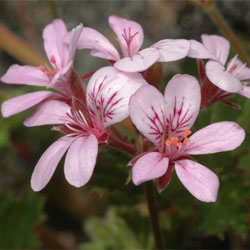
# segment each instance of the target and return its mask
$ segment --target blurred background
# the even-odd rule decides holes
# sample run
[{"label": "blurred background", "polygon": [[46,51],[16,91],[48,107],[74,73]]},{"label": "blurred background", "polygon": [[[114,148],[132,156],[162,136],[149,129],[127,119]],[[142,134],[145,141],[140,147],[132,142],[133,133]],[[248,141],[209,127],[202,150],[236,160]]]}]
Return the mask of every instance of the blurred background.
[{"label": "blurred background", "polygon": [[[125,185],[130,169],[127,164],[130,160],[129,156],[114,150],[101,149],[93,176],[87,185],[79,189],[69,186],[64,177],[62,160],[52,179],[45,189],[38,193],[32,191],[30,185],[31,174],[36,163],[48,146],[60,136],[49,127],[26,128],[22,123],[33,111],[30,110],[6,119],[0,118],[0,248],[99,249],[153,249],[154,243],[143,186],[136,187],[131,183]],[[216,1],[206,8],[202,8],[209,2],[204,0],[195,1],[67,1],[12,0],[14,1],[0,1],[0,76],[4,74],[9,66],[16,63],[20,64],[39,65],[45,56],[42,37],[43,28],[56,17],[63,19],[69,30],[82,23],[99,31],[118,46],[113,33],[108,24],[108,16],[115,14],[140,23],[144,30],[144,48],[164,38],[200,39],[201,34],[213,34],[224,35],[213,15],[214,10],[218,11],[235,33],[249,58],[250,44],[250,1],[231,0]],[[210,108],[201,112],[195,125],[195,130],[214,122],[228,120],[237,121],[247,131],[247,138],[240,148],[231,152],[195,157],[199,162],[213,170],[219,177],[221,182],[217,203],[206,204],[197,200],[188,193],[174,174],[168,188],[157,196],[160,220],[164,241],[167,248],[190,248],[243,249],[250,248],[250,233],[249,229],[250,215],[250,153],[250,101],[240,96],[236,96],[231,99],[241,106],[241,111],[218,102]],[[164,64],[164,79],[162,86],[176,73],[186,73],[197,76],[196,61],[191,59],[185,59],[177,62]],[[106,65],[107,61],[97,58],[91,58],[88,51],[78,51],[75,66],[80,76]],[[10,98],[37,89],[29,86],[8,85],[0,82],[0,103]],[[232,48],[230,58],[237,52]]]}]

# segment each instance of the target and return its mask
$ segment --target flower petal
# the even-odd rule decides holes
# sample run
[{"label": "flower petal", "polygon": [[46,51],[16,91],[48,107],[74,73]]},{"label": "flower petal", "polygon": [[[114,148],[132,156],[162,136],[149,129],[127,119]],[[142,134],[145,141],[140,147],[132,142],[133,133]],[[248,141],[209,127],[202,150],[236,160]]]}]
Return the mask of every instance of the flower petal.
[{"label": "flower petal", "polygon": [[245,64],[235,56],[235,57],[230,60],[227,65],[227,68],[231,67],[235,67],[236,66],[235,70],[233,70],[232,75],[236,78],[241,81],[244,80],[250,80],[250,68],[245,65],[247,64]]},{"label": "flower petal", "polygon": [[165,90],[164,98],[165,102],[166,117],[166,121],[168,128],[168,137],[170,138],[174,136],[182,136],[183,131],[188,130],[191,128],[196,119],[200,109],[201,96],[199,83],[196,78],[190,75],[184,74],[177,74],[170,80]]},{"label": "flower petal", "polygon": [[243,86],[243,90],[242,90],[237,93],[248,98],[250,98],[250,86]]},{"label": "flower petal", "polygon": [[201,43],[195,40],[190,40],[190,49],[188,55],[188,57],[200,59],[212,59],[216,60],[215,54],[214,56],[202,43]]},{"label": "flower petal", "polygon": [[61,124],[67,122],[68,118],[67,113],[70,114],[70,106],[63,102],[55,100],[50,100],[46,102],[41,104],[33,114],[33,115],[28,118],[24,121],[24,125],[28,127],[39,126],[43,125],[56,124]]},{"label": "flower petal", "polygon": [[225,69],[223,65],[219,62],[214,61],[210,60],[212,61],[208,61],[205,67],[207,76],[210,81],[219,88],[225,91],[233,93],[240,91],[243,88],[240,82],[237,78],[233,77],[228,71],[225,71]]},{"label": "flower petal", "polygon": [[112,29],[116,34],[124,57],[130,57],[136,54],[139,50],[140,49],[143,42],[144,37],[143,30],[140,24],[136,23],[137,22],[131,21],[114,15],[109,17],[109,24]]},{"label": "flower petal", "polygon": [[156,147],[160,150],[162,149],[164,141],[165,128],[164,109],[164,99],[161,93],[154,87],[150,85],[141,87],[130,99],[129,110],[130,116],[134,124],[140,132],[156,145]]},{"label": "flower petal", "polygon": [[68,56],[69,54],[69,50],[68,46],[65,42],[64,38],[68,35],[68,32],[65,23],[60,19],[56,19],[53,21],[44,28],[43,33],[44,45],[46,53],[50,61],[52,57],[54,57],[56,64],[58,68],[63,68],[67,63]]},{"label": "flower petal", "polygon": [[1,77],[1,81],[5,83],[14,84],[21,84],[39,86],[47,86],[49,82],[49,77],[42,72],[39,68],[30,66],[22,66],[15,64],[11,66],[10,66],[7,72]]},{"label": "flower petal", "polygon": [[115,67],[121,71],[130,72],[139,72],[143,71],[147,69],[151,66],[157,61],[159,57],[159,53],[156,49],[152,48],[146,48],[148,49],[141,50],[131,57],[125,57],[117,61],[114,65],[114,67]]},{"label": "flower petal", "polygon": [[169,160],[169,159],[165,157],[160,153],[156,152],[152,152],[146,154],[138,160],[135,164],[132,169],[132,180],[135,185],[139,185],[144,182],[158,178],[165,174],[168,168]]},{"label": "flower petal", "polygon": [[241,145],[244,140],[245,136],[245,132],[237,123],[233,122],[226,121],[224,122],[220,122],[214,123],[203,128],[194,133],[190,138],[190,142],[187,145],[186,149],[186,153],[193,155],[206,154],[228,151],[232,150],[236,148]]},{"label": "flower petal", "polygon": [[36,92],[30,93],[15,97],[8,100],[2,103],[1,110],[3,117],[5,117],[6,118],[21,112],[32,107],[37,104],[44,100],[44,99],[52,97],[55,93],[48,91],[38,91]]},{"label": "flower petal", "polygon": [[87,88],[87,98],[88,108],[92,119],[95,125],[100,128],[109,126],[116,123],[121,121],[128,116],[128,105],[130,97],[134,94],[136,90],[142,86],[142,85],[147,83],[139,73],[126,73],[120,72],[112,66],[102,68],[94,73],[89,82]]},{"label": "flower petal", "polygon": [[64,171],[66,180],[72,185],[76,187],[80,187],[84,185],[88,182],[91,177],[96,163],[96,159],[98,151],[98,141],[95,135],[92,134],[87,137],[81,137],[75,140],[70,147],[67,153],[65,160]]},{"label": "flower petal", "polygon": [[68,57],[67,62],[68,63],[74,60],[76,50],[78,42],[79,39],[83,28],[83,24],[81,24],[79,25],[70,32],[69,45],[69,53]]},{"label": "flower petal", "polygon": [[206,202],[215,202],[217,198],[218,189],[219,187],[219,180],[216,174],[204,166],[194,161],[188,160],[180,160],[175,163],[175,167],[176,173],[178,177],[187,190],[195,197],[201,201]]},{"label": "flower petal", "polygon": [[36,165],[31,178],[31,186],[34,191],[39,191],[43,189],[47,184],[50,180],[60,160],[74,139],[74,138],[64,136],[52,144],[43,154]]},{"label": "flower petal", "polygon": [[224,37],[216,35],[209,35],[203,34],[201,37],[202,41],[205,46],[222,64],[225,65],[225,64],[227,60],[230,48],[230,43]]},{"label": "flower petal", "polygon": [[115,47],[111,44],[107,38],[105,37],[99,32],[91,28],[85,27],[84,27],[79,38],[77,48],[80,49],[92,49],[91,54],[92,56],[96,56],[102,58],[115,61],[119,60],[120,58],[119,54]]},{"label": "flower petal", "polygon": [[64,95],[70,98],[71,98],[73,94],[68,81],[69,81],[70,72],[71,68],[73,65],[73,61],[70,62],[64,66],[64,68],[58,70],[57,72],[51,80],[50,84],[49,82],[49,87],[57,90]]},{"label": "flower petal", "polygon": [[162,40],[152,45],[151,47],[158,49],[160,53],[160,56],[158,60],[160,62],[167,62],[179,60],[187,56],[188,53],[190,48],[190,44],[188,40],[182,39],[164,39],[166,40]]}]

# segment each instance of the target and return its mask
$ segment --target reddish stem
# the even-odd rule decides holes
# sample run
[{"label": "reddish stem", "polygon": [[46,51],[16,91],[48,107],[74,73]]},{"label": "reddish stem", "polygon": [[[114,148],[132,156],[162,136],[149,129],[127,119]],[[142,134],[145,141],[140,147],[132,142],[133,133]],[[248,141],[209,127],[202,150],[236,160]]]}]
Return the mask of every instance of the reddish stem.
[{"label": "reddish stem", "polygon": [[122,134],[116,127],[112,126],[109,128],[110,130],[119,140],[124,141],[128,141],[128,137]]},{"label": "reddish stem", "polygon": [[111,136],[110,136],[108,140],[108,144],[113,147],[129,154],[133,156],[137,153],[137,150],[135,146],[134,145],[122,142]]}]

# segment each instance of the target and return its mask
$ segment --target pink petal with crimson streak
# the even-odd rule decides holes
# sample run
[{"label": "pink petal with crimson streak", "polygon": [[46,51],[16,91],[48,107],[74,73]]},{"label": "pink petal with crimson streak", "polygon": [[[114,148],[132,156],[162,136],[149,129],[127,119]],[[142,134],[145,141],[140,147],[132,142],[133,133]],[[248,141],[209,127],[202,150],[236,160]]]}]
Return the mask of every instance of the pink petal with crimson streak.
[{"label": "pink petal with crimson streak", "polygon": [[190,40],[190,48],[189,52],[187,56],[192,58],[203,59],[212,59],[216,60],[215,54],[214,56],[202,43],[201,43],[195,40]]},{"label": "pink petal with crimson streak", "polygon": [[48,91],[39,91],[35,92],[26,94],[16,97],[10,99],[2,103],[1,110],[3,117],[5,117],[6,118],[21,112],[32,107],[47,98],[51,98],[55,95],[57,95],[55,93]]},{"label": "pink petal with crimson streak", "polygon": [[31,186],[34,191],[39,191],[43,189],[47,184],[50,180],[59,162],[70,145],[75,138],[69,137],[64,136],[52,144],[43,154],[36,165],[31,178]]},{"label": "pink petal with crimson streak", "polygon": [[223,37],[216,35],[209,35],[203,34],[201,37],[203,43],[208,50],[209,50],[224,66],[227,60],[230,48],[230,43]]},{"label": "pink petal with crimson streak", "polygon": [[188,40],[182,39],[164,39],[166,40],[162,40],[156,43],[151,46],[152,48],[156,48],[160,52],[160,56],[158,60],[160,62],[167,62],[179,60],[187,56],[190,48],[190,43]]},{"label": "pink petal with crimson streak", "polygon": [[226,121],[224,122],[220,122],[214,123],[203,128],[194,133],[190,138],[190,142],[187,143],[185,153],[193,155],[208,154],[220,152],[229,151],[234,149],[241,145],[245,138],[245,132],[237,123],[233,122]]},{"label": "pink petal with crimson streak", "polygon": [[141,87],[130,99],[129,110],[130,116],[134,124],[140,132],[156,145],[156,147],[160,150],[162,149],[164,141],[165,129],[166,126],[164,116],[164,99],[161,93],[154,87],[150,85]]},{"label": "pink petal with crimson streak", "polygon": [[33,115],[28,118],[24,121],[24,125],[28,127],[39,126],[43,125],[56,124],[60,124],[67,123],[68,120],[69,122],[69,118],[66,113],[70,114],[70,106],[63,102],[55,100],[50,100],[46,102],[41,104],[36,110],[33,114]]},{"label": "pink petal with crimson streak", "polygon": [[239,80],[234,77],[227,71],[225,71],[225,69],[223,65],[219,62],[214,61],[210,60],[212,61],[208,61],[205,67],[207,76],[210,81],[219,88],[225,91],[233,93],[240,91],[243,88]]},{"label": "pink petal with crimson streak", "polygon": [[117,36],[118,40],[119,43],[124,57],[132,56],[136,54],[139,50],[140,49],[143,42],[144,37],[143,30],[140,24],[136,23],[137,22],[131,21],[114,15],[109,17],[109,24],[110,26]]},{"label": "pink petal with crimson streak", "polygon": [[158,59],[160,54],[158,50],[153,48],[148,48],[138,52],[134,55],[131,57],[125,57],[117,61],[114,65],[114,67],[115,67],[121,71],[130,72],[139,72],[144,71],[154,64]]},{"label": "pink petal with crimson streak", "polygon": [[120,59],[119,53],[118,52],[115,47],[111,44],[107,38],[105,37],[99,32],[91,28],[85,27],[84,27],[79,38],[77,46],[78,49],[91,49],[91,55],[110,60],[116,61]]},{"label": "pink petal with crimson streak", "polygon": [[54,57],[56,64],[59,69],[64,67],[67,63],[69,53],[69,49],[67,44],[66,44],[64,39],[68,34],[68,32],[65,23],[60,19],[56,19],[53,21],[44,28],[43,32],[44,46],[47,56],[49,60],[53,57]]},{"label": "pink petal with crimson streak", "polygon": [[188,160],[180,160],[175,163],[175,167],[176,173],[178,177],[187,190],[195,197],[199,200],[205,202],[215,202],[217,198],[218,189],[219,187],[219,181],[217,175],[210,170],[204,166],[194,161]]},{"label": "pink petal with crimson streak", "polygon": [[80,137],[73,142],[68,151],[65,160],[64,171],[66,179],[70,184],[76,187],[80,187],[84,185],[89,181],[91,177],[96,163],[96,159],[98,151],[98,141],[95,135],[91,134],[87,137]]},{"label": "pink petal with crimson streak", "polygon": [[92,119],[94,123],[97,127],[106,127],[119,122],[128,117],[129,112],[128,109],[128,105],[130,97],[135,93],[135,91],[143,85],[147,83],[139,73],[127,73],[121,72],[111,66],[102,68],[95,72],[89,81],[87,88],[87,98],[88,108]]},{"label": "pink petal with crimson streak", "polygon": [[156,152],[146,154],[138,160],[135,164],[132,169],[132,180],[135,185],[139,185],[142,183],[147,181],[156,179],[160,177],[165,174],[168,168],[169,160],[169,159],[165,157],[160,153]]},{"label": "pink petal with crimson streak", "polygon": [[1,77],[1,81],[5,83],[14,84],[21,84],[39,86],[48,86],[49,82],[49,77],[42,72],[41,70],[36,67],[28,66],[22,66],[15,64],[11,66],[10,66],[7,72]]},{"label": "pink petal with crimson streak", "polygon": [[183,131],[188,130],[191,128],[195,121],[199,112],[201,99],[200,86],[196,78],[190,75],[184,74],[177,74],[170,80],[165,90],[164,98],[165,102],[166,117],[166,121],[168,128],[168,137],[170,138],[173,136],[182,136]]}]

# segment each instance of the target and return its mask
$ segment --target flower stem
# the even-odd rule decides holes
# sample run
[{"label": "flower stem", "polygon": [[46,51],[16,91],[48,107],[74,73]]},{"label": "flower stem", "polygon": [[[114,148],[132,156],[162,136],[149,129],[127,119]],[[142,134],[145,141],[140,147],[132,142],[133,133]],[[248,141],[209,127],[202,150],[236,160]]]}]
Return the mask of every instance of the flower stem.
[{"label": "flower stem", "polygon": [[115,138],[111,136],[110,136],[108,140],[108,143],[110,146],[120,150],[131,155],[132,156],[134,156],[137,152],[137,150],[135,146],[131,144],[122,142]]},{"label": "flower stem", "polygon": [[163,244],[160,228],[159,224],[158,213],[157,203],[154,190],[154,185],[153,181],[149,181],[145,183],[146,192],[148,208],[149,210],[151,221],[154,235],[156,247],[158,249],[164,249]]},{"label": "flower stem", "polygon": [[213,6],[213,8],[209,8],[207,11],[208,13],[221,30],[224,34],[230,41],[232,45],[235,49],[237,53],[242,60],[247,63],[248,66],[250,66],[250,62],[246,52],[245,51],[243,47],[238,40],[236,35],[227,23],[220,13],[216,7],[217,6]]},{"label": "flower stem", "polygon": [[250,61],[246,52],[244,48],[239,41],[236,35],[226,21],[217,8],[215,4],[215,1],[211,0],[191,0],[192,3],[197,6],[203,9],[209,14],[211,18],[216,24],[220,29],[224,35],[230,41],[236,52],[243,61],[249,66],[250,66]]}]

